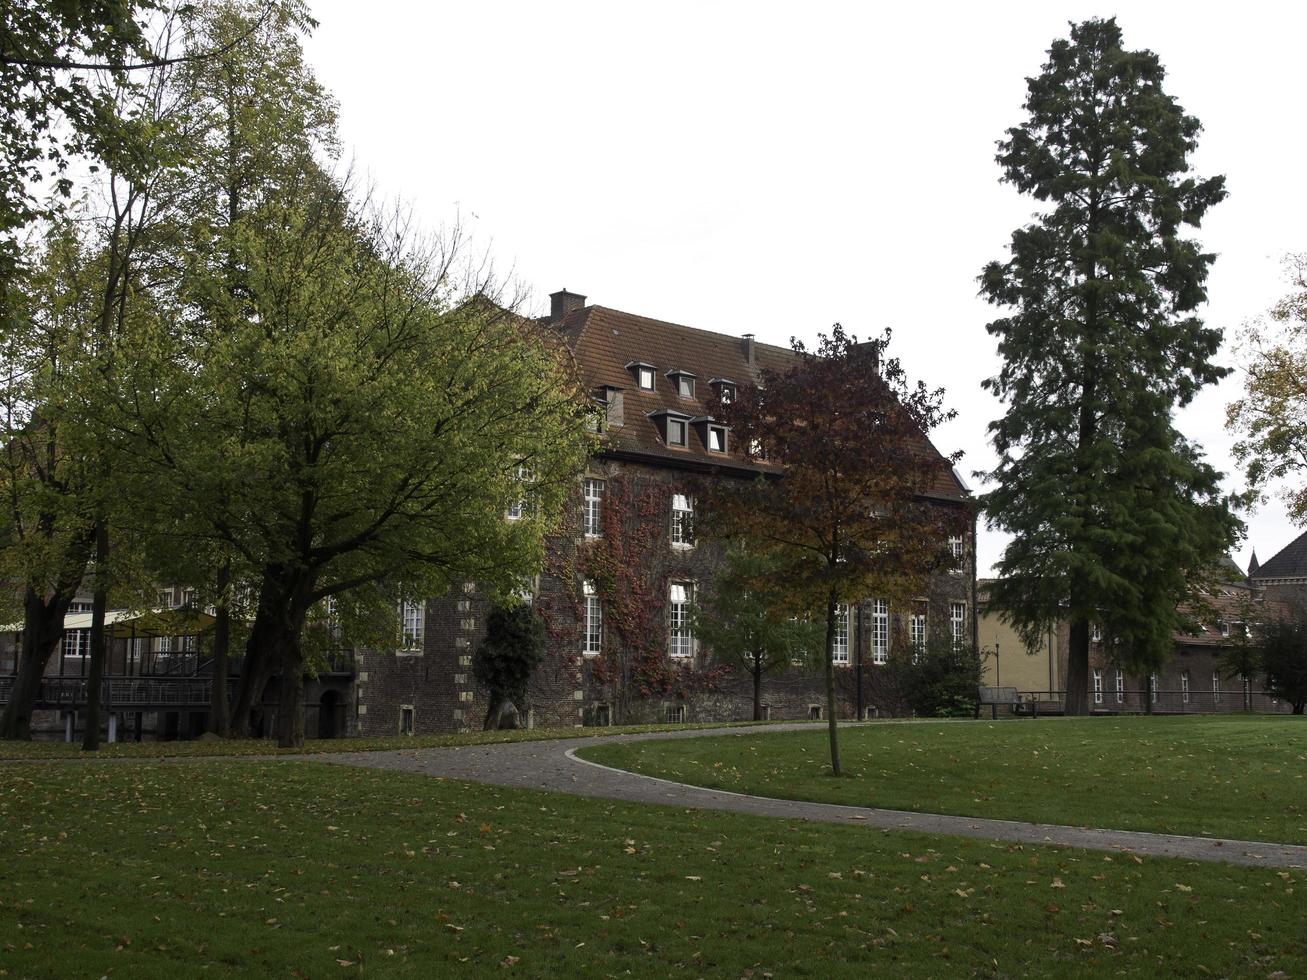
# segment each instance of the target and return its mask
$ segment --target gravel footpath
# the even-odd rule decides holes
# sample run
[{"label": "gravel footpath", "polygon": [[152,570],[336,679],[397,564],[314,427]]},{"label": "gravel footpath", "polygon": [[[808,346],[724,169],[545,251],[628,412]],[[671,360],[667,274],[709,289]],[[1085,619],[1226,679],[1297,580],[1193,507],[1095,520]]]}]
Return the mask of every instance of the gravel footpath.
[{"label": "gravel footpath", "polygon": [[726,811],[787,819],[796,819],[1023,843],[1060,845],[1140,855],[1285,868],[1307,868],[1307,846],[1088,828],[774,799],[701,788],[619,770],[576,758],[575,751],[593,745],[642,740],[750,735],[818,727],[808,724],[768,726],[764,733],[755,728],[724,728],[694,731],[651,733],[446,748],[311,755],[297,758],[344,765],[421,773],[432,776],[632,802]]}]

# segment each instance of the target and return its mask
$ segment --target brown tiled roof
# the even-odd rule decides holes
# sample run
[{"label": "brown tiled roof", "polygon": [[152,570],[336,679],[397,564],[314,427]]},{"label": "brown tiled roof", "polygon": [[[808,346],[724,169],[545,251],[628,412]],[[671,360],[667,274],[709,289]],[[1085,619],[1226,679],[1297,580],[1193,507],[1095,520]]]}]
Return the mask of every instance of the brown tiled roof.
[{"label": "brown tiled roof", "polygon": [[[602,385],[623,390],[623,425],[608,428],[604,435],[611,450],[691,465],[767,468],[747,463],[728,438],[728,454],[710,453],[704,443],[703,426],[692,426],[686,449],[667,445],[651,413],[670,411],[700,419],[708,415],[706,406],[713,396],[712,379],[721,379],[741,385],[757,382],[763,370],[783,372],[795,363],[795,355],[790,349],[753,341],[754,361],[750,365],[742,338],[639,316],[598,305],[570,311],[558,325],[574,351],[583,386],[589,394],[597,395]],[[951,499],[963,499],[967,493],[946,467],[931,494]],[[655,367],[655,391],[641,390],[629,365],[635,361]],[[695,375],[695,398],[682,398],[668,372],[683,371]]]}]

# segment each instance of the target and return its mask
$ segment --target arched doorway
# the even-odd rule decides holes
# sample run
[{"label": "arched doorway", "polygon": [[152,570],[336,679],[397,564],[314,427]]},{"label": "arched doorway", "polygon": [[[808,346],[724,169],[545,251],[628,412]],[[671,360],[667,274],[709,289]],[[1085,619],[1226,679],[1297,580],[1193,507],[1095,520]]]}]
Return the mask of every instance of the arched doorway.
[{"label": "arched doorway", "polygon": [[317,737],[321,739],[330,739],[340,737],[341,733],[342,705],[339,692],[329,689],[322,693],[319,703],[318,718],[318,730]]}]

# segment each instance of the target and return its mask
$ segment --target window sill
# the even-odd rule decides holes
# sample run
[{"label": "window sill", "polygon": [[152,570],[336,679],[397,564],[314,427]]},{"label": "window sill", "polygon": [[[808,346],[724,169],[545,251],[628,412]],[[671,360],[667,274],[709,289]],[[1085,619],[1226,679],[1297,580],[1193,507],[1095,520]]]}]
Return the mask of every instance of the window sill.
[{"label": "window sill", "polygon": [[589,658],[593,658],[597,657],[601,655],[602,651],[589,651],[583,650],[581,653],[583,657]]},{"label": "window sill", "polygon": [[694,549],[695,545],[692,543],[686,543],[672,542],[670,547],[674,550],[679,551],[689,551]]}]

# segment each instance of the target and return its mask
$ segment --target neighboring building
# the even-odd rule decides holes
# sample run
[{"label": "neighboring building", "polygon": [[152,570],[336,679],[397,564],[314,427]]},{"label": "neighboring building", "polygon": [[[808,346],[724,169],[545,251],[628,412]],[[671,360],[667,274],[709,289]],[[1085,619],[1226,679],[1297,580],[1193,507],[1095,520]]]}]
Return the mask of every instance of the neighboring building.
[{"label": "neighboring building", "polygon": [[[1091,624],[1089,695],[1090,711],[1102,713],[1201,713],[1242,711],[1277,712],[1290,710],[1288,705],[1264,694],[1260,677],[1230,677],[1225,663],[1231,652],[1250,641],[1252,624],[1279,612],[1283,599],[1272,597],[1256,578],[1249,578],[1228,558],[1221,564],[1228,577],[1205,593],[1203,607],[1186,610],[1187,627],[1174,635],[1175,652],[1155,673],[1136,674],[1112,664],[1104,624]],[[1039,695],[1042,711],[1065,699],[1069,623],[1062,621],[1033,654],[1007,652],[1024,649],[1018,636],[985,606],[987,581],[981,583],[980,647],[985,658],[985,684],[1015,687],[1024,695]],[[996,645],[1002,651],[996,663],[993,652]],[[1301,580],[1307,585],[1307,562]]]},{"label": "neighboring building", "polygon": [[[752,479],[771,466],[748,463],[728,430],[706,414],[710,397],[756,380],[763,369],[785,370],[795,355],[783,348],[585,304],[585,296],[565,291],[553,294],[547,325],[564,335],[601,420],[602,448],[588,463],[561,532],[549,542],[547,563],[532,589],[532,601],[547,625],[550,649],[532,688],[532,724],[557,726],[641,721],[727,720],[750,717],[752,699],[747,677],[726,674],[692,633],[690,609],[712,586],[721,551],[695,537],[696,505],[702,480],[713,477]],[[406,645],[398,651],[359,651],[355,693],[356,725],[359,734],[444,731],[480,726],[487,706],[471,675],[471,656],[483,634],[488,602],[472,581],[459,593],[404,610]],[[843,611],[835,658],[845,668],[840,685],[843,715],[877,710],[874,674],[893,644],[928,631],[975,643],[974,522],[955,542],[956,568],[938,575],[910,608],[893,608],[875,597]],[[764,682],[764,700],[770,718],[820,718],[826,699],[818,672],[798,668]],[[972,511],[968,492],[955,476],[941,480],[928,494],[933,505]]]},{"label": "neighboring building", "polygon": [[1254,550],[1247,575],[1249,582],[1262,590],[1268,599],[1288,604],[1302,605],[1307,599],[1307,532],[1295,539],[1264,563],[1259,563]]},{"label": "neighboring building", "polygon": [[999,613],[989,607],[989,587],[993,580],[983,579],[977,582],[979,608],[978,623],[978,645],[982,658],[982,681],[986,686],[1013,687],[1024,693],[1049,695],[1048,700],[1057,700],[1050,695],[1060,690],[1066,671],[1060,657],[1063,650],[1055,630],[1047,630],[1037,645],[1029,648],[1014,628],[1003,621]]}]

